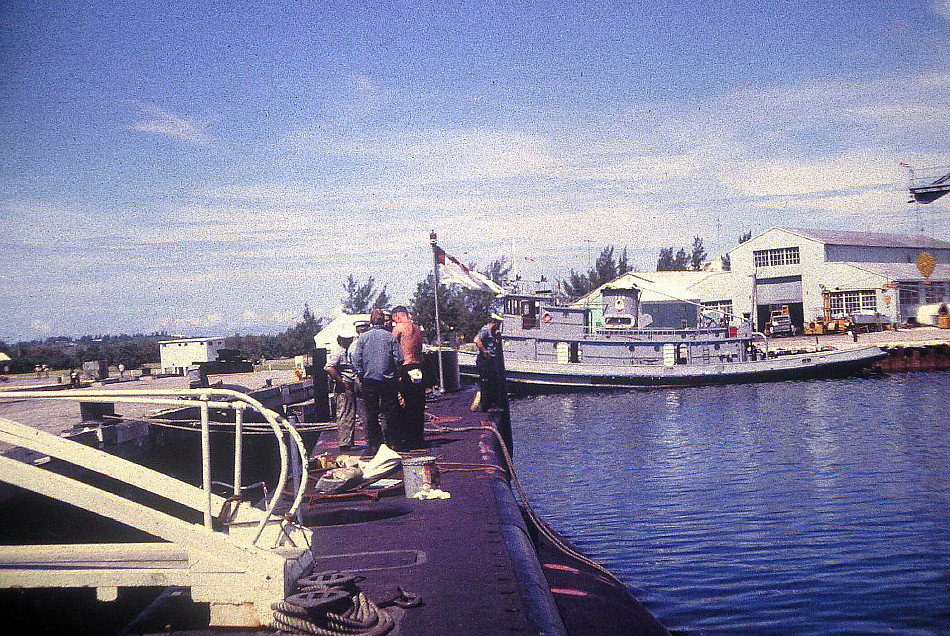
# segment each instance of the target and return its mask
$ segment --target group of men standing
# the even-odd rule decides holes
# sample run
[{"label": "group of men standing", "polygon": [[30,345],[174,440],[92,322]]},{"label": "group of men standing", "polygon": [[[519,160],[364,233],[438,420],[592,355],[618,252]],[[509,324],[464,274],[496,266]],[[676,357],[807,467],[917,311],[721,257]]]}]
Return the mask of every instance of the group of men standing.
[{"label": "group of men standing", "polygon": [[381,309],[372,309],[368,325],[357,325],[356,332],[341,332],[338,336],[339,349],[326,368],[328,375],[334,380],[340,450],[349,450],[354,444],[355,428],[358,417],[358,403],[362,402],[368,454],[373,456],[383,443],[396,451],[407,451],[424,447],[425,389],[423,382],[423,341],[421,329],[412,321],[406,306],[396,306],[389,315]]}]

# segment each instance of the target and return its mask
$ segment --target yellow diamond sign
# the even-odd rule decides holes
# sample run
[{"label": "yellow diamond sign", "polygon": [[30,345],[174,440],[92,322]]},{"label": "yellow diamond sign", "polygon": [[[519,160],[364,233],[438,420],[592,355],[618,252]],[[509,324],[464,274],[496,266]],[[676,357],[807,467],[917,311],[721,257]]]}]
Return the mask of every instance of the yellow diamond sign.
[{"label": "yellow diamond sign", "polygon": [[916,264],[919,272],[928,280],[935,268],[935,258],[929,253],[923,252],[918,259]]}]

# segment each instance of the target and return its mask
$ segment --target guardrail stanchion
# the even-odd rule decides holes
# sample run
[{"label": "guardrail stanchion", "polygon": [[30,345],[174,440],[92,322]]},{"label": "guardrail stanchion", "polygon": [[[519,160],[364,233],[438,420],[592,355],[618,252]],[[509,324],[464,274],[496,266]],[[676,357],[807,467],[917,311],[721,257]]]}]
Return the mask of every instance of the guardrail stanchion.
[{"label": "guardrail stanchion", "polygon": [[211,459],[210,436],[210,423],[208,402],[209,397],[206,393],[202,393],[199,397],[200,402],[202,457],[202,470],[203,490],[205,491],[206,505],[204,512],[204,524],[206,528],[211,529],[212,525]]},{"label": "guardrail stanchion", "polygon": [[234,497],[240,497],[242,493],[242,465],[243,443],[242,429],[243,427],[243,414],[245,407],[244,402],[238,402],[234,404],[235,414],[235,427],[234,476]]}]

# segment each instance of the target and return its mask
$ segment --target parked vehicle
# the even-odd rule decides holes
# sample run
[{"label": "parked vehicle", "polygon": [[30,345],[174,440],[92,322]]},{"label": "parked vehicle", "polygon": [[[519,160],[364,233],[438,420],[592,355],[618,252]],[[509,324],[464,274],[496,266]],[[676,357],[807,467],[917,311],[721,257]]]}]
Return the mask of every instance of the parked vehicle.
[{"label": "parked vehicle", "polygon": [[787,336],[791,336],[795,334],[795,328],[789,315],[780,311],[773,311],[766,329],[766,335],[776,337]]}]

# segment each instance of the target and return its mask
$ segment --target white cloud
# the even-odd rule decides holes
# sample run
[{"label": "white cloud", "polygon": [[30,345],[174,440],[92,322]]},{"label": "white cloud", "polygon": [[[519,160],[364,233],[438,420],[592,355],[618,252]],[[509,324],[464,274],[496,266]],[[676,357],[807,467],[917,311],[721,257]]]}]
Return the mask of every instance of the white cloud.
[{"label": "white cloud", "polygon": [[224,325],[224,316],[220,313],[211,313],[206,315],[192,316],[177,316],[173,318],[164,318],[159,321],[160,325],[165,328],[170,328],[178,330],[197,330],[199,331],[218,327]]},{"label": "white cloud", "polygon": [[762,201],[754,203],[755,207],[764,208],[772,206],[795,207],[807,210],[821,211],[824,225],[833,225],[835,221],[846,218],[853,222],[859,219],[864,229],[874,221],[875,212],[900,209],[906,204],[907,196],[893,189],[877,189],[863,192],[847,193],[832,195],[815,195],[785,199],[778,203]]},{"label": "white cloud", "polygon": [[[515,246],[538,259],[538,269],[547,273],[587,267],[587,240],[596,252],[604,245],[630,246],[643,268],[653,266],[658,247],[688,245],[699,234],[712,254],[732,246],[743,231],[785,225],[913,231],[913,212],[901,191],[905,176],[897,164],[905,161],[917,167],[950,163],[950,73],[935,72],[866,81],[832,81],[739,91],[690,106],[637,105],[619,113],[529,122],[530,130],[457,128],[418,131],[370,125],[315,128],[295,135],[287,152],[292,170],[261,170],[258,182],[218,174],[210,187],[169,197],[161,207],[135,218],[120,211],[34,201],[0,202],[0,232],[16,251],[0,272],[29,285],[32,307],[16,315],[17,329],[26,333],[35,314],[57,316],[58,323],[77,320],[73,306],[95,306],[104,325],[125,308],[135,308],[136,330],[150,331],[162,315],[167,329],[196,332],[239,328],[283,328],[299,319],[303,303],[328,312],[339,300],[346,275],[373,276],[401,300],[407,301],[430,266],[427,232],[435,228],[445,249],[464,260],[484,264]],[[156,108],[136,129],[208,144],[211,136],[199,125]],[[350,88],[379,113],[398,99],[365,77],[355,77]]]},{"label": "white cloud", "polygon": [[755,90],[750,89],[719,97],[692,115],[698,133],[703,131],[704,117],[709,119],[707,128],[719,128],[738,144],[736,150],[745,155],[752,153],[778,158],[784,155],[818,155],[869,147],[922,147],[945,148],[950,138],[950,73],[937,71],[912,75],[896,76],[849,83],[838,80]]},{"label": "white cloud", "polygon": [[[48,202],[23,200],[0,202],[0,230],[5,242],[38,248],[56,248],[85,247],[91,241],[98,241],[117,238],[121,235],[121,230],[109,219],[80,207]],[[82,259],[82,255],[76,254],[71,266],[76,267]]]},{"label": "white cloud", "polygon": [[548,175],[556,167],[556,158],[547,150],[545,136],[505,130],[476,130],[454,129],[414,132],[346,135],[332,134],[319,128],[297,132],[292,139],[293,146],[302,152],[320,152],[350,160],[368,161],[374,165],[376,181],[420,186],[449,181],[488,180],[507,179],[530,175]]},{"label": "white cloud", "polygon": [[34,332],[38,334],[45,334],[51,332],[53,327],[52,323],[50,321],[38,319],[33,319],[30,323],[30,329]]},{"label": "white cloud", "polygon": [[768,197],[798,195],[838,191],[855,188],[891,186],[895,189],[904,176],[897,162],[885,152],[874,152],[867,149],[814,160],[783,160],[761,161],[735,165],[733,172],[721,175],[722,181],[730,185],[747,197]]},{"label": "white cloud", "polygon": [[211,145],[215,139],[208,133],[207,129],[212,121],[192,121],[173,114],[153,104],[143,104],[142,108],[147,117],[133,124],[129,128],[135,131],[152,133],[175,138],[188,142],[201,145]]},{"label": "white cloud", "polygon": [[[353,132],[313,129],[295,134],[292,152],[341,164],[332,181],[235,185],[206,193],[211,201],[183,216],[209,225],[197,231],[242,241],[255,235],[272,238],[276,253],[306,260],[305,251],[292,247],[300,237],[318,236],[325,254],[358,264],[371,262],[359,245],[388,254],[415,254],[422,234],[431,227],[483,261],[506,249],[509,236],[553,252],[584,255],[583,241],[650,246],[688,242],[698,233],[711,243],[723,236],[729,246],[744,229],[760,230],[781,217],[761,213],[770,207],[804,225],[821,225],[838,218],[829,212],[874,204],[878,213],[905,181],[899,162],[938,158],[941,137],[950,126],[950,74],[936,73],[854,82],[833,81],[741,91],[679,109],[666,105],[632,108],[628,113],[572,124],[563,121],[533,131],[457,129],[403,132],[368,128]],[[488,235],[472,233],[472,227],[493,227]]]},{"label": "white cloud", "polygon": [[381,88],[368,74],[355,74],[347,77],[343,93],[342,118],[349,120],[358,119],[377,112],[391,102],[396,95],[396,91]]}]

